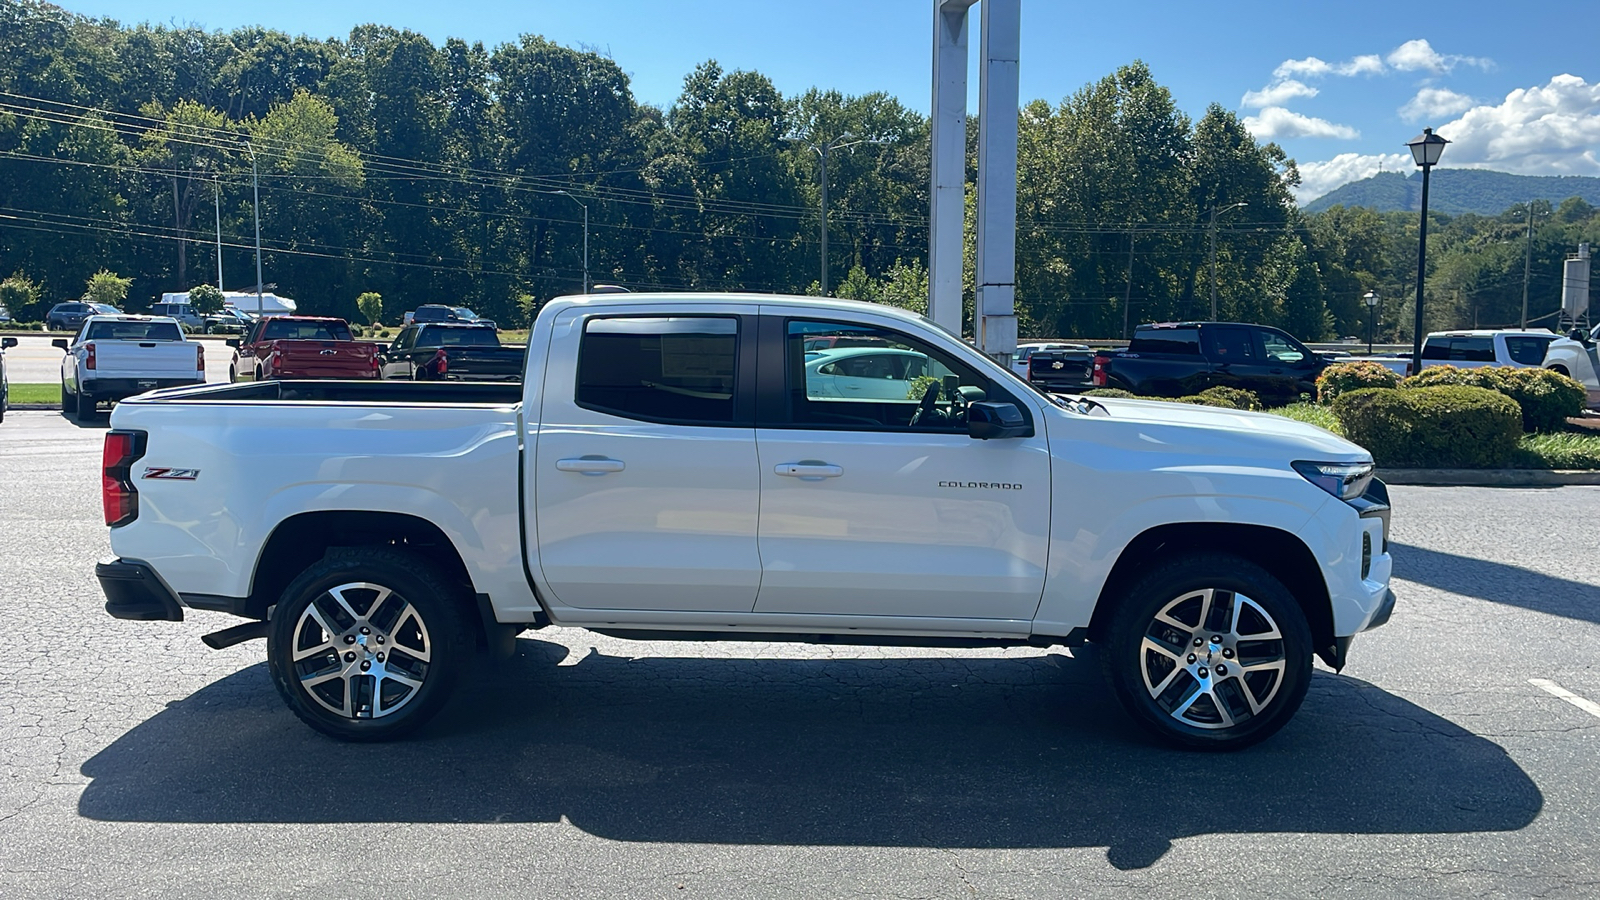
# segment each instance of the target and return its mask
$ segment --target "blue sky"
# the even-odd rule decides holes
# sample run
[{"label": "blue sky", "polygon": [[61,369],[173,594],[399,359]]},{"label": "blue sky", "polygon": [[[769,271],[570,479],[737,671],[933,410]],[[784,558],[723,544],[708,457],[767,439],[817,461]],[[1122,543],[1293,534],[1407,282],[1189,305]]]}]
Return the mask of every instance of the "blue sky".
[{"label": "blue sky", "polygon": [[[1454,141],[1443,163],[1525,173],[1600,175],[1600,60],[1593,50],[1593,3],[1553,0],[1521,4],[1470,2],[1414,4],[1364,2],[1212,2],[1070,3],[1065,0],[1023,0],[1022,96],[1056,101],[1132,59],[1143,59],[1186,111],[1197,118],[1212,101],[1238,111],[1261,137],[1279,141],[1303,167],[1306,199],[1380,168],[1411,168],[1401,144],[1429,124]],[[640,101],[670,106],[690,68],[711,57],[727,68],[756,69],[770,76],[786,94],[817,86],[857,94],[882,89],[924,113],[928,107],[933,0],[701,0],[697,2],[502,0],[344,0],[278,0],[269,4],[218,4],[213,0],[56,0],[74,12],[134,22],[191,23],[222,30],[251,23],[318,37],[343,36],[355,23],[376,22],[418,31],[437,41],[454,36],[493,45],[527,32],[609,53],[628,73]]]}]

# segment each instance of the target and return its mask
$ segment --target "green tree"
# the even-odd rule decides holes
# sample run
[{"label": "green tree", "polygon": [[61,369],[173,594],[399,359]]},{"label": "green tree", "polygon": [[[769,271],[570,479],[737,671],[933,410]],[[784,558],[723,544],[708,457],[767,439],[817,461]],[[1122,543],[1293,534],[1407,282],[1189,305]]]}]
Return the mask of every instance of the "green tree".
[{"label": "green tree", "polygon": [[211,284],[200,284],[189,289],[187,295],[194,312],[202,316],[214,314],[222,310],[225,298],[221,290]]},{"label": "green tree", "polygon": [[48,305],[44,300],[42,287],[19,272],[0,282],[0,306],[8,311],[15,322],[35,322],[44,320]]},{"label": "green tree", "polygon": [[356,305],[361,314],[368,320],[369,324],[375,326],[379,325],[383,314],[383,300],[380,293],[368,291],[360,294],[356,299]]},{"label": "green tree", "polygon": [[115,273],[105,269],[101,269],[88,279],[82,298],[85,302],[108,305],[118,307],[125,301],[133,279],[119,276]]}]

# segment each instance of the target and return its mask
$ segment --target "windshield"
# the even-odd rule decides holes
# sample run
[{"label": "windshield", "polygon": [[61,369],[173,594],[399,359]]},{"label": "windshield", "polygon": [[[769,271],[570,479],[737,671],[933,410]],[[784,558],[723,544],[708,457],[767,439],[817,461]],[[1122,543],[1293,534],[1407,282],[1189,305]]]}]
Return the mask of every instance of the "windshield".
[{"label": "windshield", "polygon": [[84,339],[89,340],[164,341],[182,341],[183,337],[177,324],[173,322],[147,321],[101,321],[91,323]]},{"label": "windshield", "polygon": [[418,338],[417,346],[476,346],[499,347],[499,342],[495,332],[487,327],[471,327],[469,328],[425,328]]}]

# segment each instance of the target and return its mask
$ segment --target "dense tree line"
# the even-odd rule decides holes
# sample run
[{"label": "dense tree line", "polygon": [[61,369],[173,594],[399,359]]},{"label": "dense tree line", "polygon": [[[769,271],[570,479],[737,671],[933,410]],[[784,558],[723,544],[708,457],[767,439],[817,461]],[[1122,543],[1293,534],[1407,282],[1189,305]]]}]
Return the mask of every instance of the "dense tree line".
[{"label": "dense tree line", "polygon": [[[829,279],[835,293],[916,307],[926,302],[928,120],[884,93],[853,97],[816,89],[786,97],[762,74],[698,65],[668,110],[636,102],[621,66],[603,55],[530,36],[492,48],[367,24],[343,39],[319,40],[255,28],[224,32],[87,19],[34,0],[0,0],[0,272],[38,286],[36,306],[82,294],[87,277],[103,269],[131,278],[129,306],[215,279],[218,221],[227,288],[254,287],[252,168],[259,183],[264,280],[307,310],[356,317],[359,294],[379,293],[387,321],[420,302],[453,302],[514,322],[544,298],[582,289],[585,212],[591,280],[642,289],[806,292],[819,282],[818,163],[804,142],[849,134],[874,140],[829,155]],[[1213,279],[1221,317],[1279,324],[1308,339],[1365,333],[1360,294],[1376,288],[1386,298],[1384,335],[1408,334],[1403,302],[1415,258],[1415,217],[1339,208],[1307,217],[1292,202],[1296,167],[1275,144],[1258,145],[1233,113],[1217,105],[1192,122],[1142,64],[1133,63],[1053,106],[1037,100],[1019,112],[1018,297],[1024,335],[1113,337],[1139,321],[1209,316]],[[1442,217],[1430,230],[1431,325],[1514,323],[1521,300],[1521,210],[1494,217]],[[1535,316],[1554,309],[1560,257],[1578,241],[1600,233],[1600,216],[1579,200],[1538,217],[1533,278]]]}]

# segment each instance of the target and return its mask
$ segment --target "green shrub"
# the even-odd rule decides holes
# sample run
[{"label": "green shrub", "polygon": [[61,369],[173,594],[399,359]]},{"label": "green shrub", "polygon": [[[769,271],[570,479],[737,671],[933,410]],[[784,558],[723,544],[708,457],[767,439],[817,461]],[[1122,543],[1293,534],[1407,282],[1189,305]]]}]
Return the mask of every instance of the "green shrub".
[{"label": "green shrub", "polygon": [[1523,429],[1528,432],[1552,432],[1562,430],[1568,417],[1581,416],[1587,395],[1582,385],[1567,376],[1544,369],[1509,367],[1488,367],[1465,369],[1449,366],[1431,366],[1399,383],[1405,389],[1447,385],[1470,386],[1496,391],[1507,396],[1517,403],[1520,409]]},{"label": "green shrub", "polygon": [[351,322],[348,326],[353,337],[358,338],[362,338],[365,333],[365,329],[359,324]]},{"label": "green shrub", "polygon": [[1329,407],[1310,403],[1297,403],[1269,410],[1273,414],[1320,427],[1336,434],[1343,434],[1338,421]]},{"label": "green shrub", "polygon": [[1262,411],[1263,406],[1258,396],[1253,391],[1223,386],[1216,386],[1200,392],[1197,397],[1204,398],[1212,405],[1223,406],[1246,411]]},{"label": "green shrub", "polygon": [[1364,388],[1394,388],[1399,386],[1400,378],[1398,374],[1376,362],[1362,360],[1332,364],[1323,370],[1317,380],[1317,401],[1329,405],[1342,394]]},{"label": "green shrub", "polygon": [[1125,390],[1114,388],[1096,388],[1087,391],[1083,391],[1081,395],[1100,397],[1132,399],[1137,399],[1136,395]]},{"label": "green shrub", "polygon": [[1520,409],[1511,399],[1495,391],[1469,386],[1438,386],[1407,389],[1366,388],[1343,394],[1332,406],[1346,437],[1370,451],[1379,466],[1439,468],[1490,468],[1506,466],[1513,458],[1522,432]]}]

